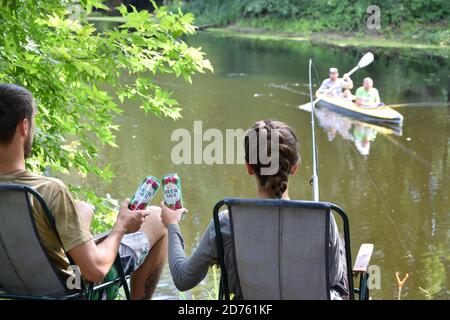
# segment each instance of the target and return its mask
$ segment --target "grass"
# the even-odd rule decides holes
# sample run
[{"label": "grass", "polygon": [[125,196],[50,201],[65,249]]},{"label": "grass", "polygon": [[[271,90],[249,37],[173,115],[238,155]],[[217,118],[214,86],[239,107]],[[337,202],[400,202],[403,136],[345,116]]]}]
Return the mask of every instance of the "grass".
[{"label": "grass", "polygon": [[447,58],[450,54],[450,45],[443,45],[422,43],[410,41],[403,41],[395,39],[388,39],[378,36],[345,36],[334,33],[316,33],[308,34],[278,33],[261,29],[235,25],[230,27],[206,29],[210,32],[218,36],[233,37],[262,40],[266,40],[305,41],[309,41],[313,43],[324,44],[339,47],[379,48],[394,49],[406,49],[419,50],[423,53]]},{"label": "grass", "polygon": [[[210,289],[206,289],[206,296],[205,300],[216,300],[218,299],[220,280],[220,269],[218,266],[214,266],[209,269],[212,273],[213,277],[213,283],[211,288]],[[179,293],[180,300],[189,300],[187,294],[183,292]],[[190,296],[191,300],[197,300],[195,295],[191,294]]]},{"label": "grass", "polygon": [[374,45],[388,47],[408,47],[434,49],[450,48],[450,31],[447,25],[443,24],[425,25],[418,29],[417,25],[406,24],[400,29],[393,29],[389,27],[383,27],[379,30],[339,31],[330,31],[330,29],[324,27],[321,23],[302,19],[287,20],[272,18],[248,18],[239,20],[228,28],[234,30],[252,30],[269,34],[279,35],[283,37],[304,37],[317,40],[322,39],[327,42],[344,45],[348,43],[360,45]]}]

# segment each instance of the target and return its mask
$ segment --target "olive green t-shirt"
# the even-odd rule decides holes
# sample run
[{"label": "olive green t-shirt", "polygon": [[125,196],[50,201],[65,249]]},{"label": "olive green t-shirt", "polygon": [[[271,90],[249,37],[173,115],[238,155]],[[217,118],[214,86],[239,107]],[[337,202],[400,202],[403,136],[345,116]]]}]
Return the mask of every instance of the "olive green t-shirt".
[{"label": "olive green t-shirt", "polygon": [[[74,201],[72,197],[64,183],[58,179],[54,178],[35,175],[24,170],[10,173],[6,175],[0,175],[0,183],[7,183],[22,184],[30,186],[42,196],[54,217],[57,231],[66,252],[94,238],[82,223]],[[71,274],[67,269],[69,265],[69,261],[63,250],[59,241],[39,203],[32,197],[32,205],[36,226],[46,251],[49,256],[60,271],[63,278]]]}]

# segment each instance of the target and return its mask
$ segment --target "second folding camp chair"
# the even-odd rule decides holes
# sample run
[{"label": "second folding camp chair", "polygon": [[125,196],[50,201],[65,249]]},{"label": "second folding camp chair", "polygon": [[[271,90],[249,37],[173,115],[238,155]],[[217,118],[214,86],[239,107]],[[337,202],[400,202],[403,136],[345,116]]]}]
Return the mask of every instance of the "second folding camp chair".
[{"label": "second folding camp chair", "polygon": [[[124,289],[126,297],[130,299],[129,287],[118,256],[114,265],[115,275],[105,282],[99,285],[89,284],[85,286],[82,280],[80,290],[69,290],[66,285],[66,281],[60,275],[44,247],[36,226],[32,208],[32,204],[41,206],[53,230],[59,239],[53,216],[41,195],[29,186],[16,184],[0,184],[0,299],[31,299],[35,300],[100,299],[111,296],[111,290],[121,285]],[[94,240],[101,241],[104,234]],[[66,254],[70,262],[70,257]]]},{"label": "second folding camp chair", "polygon": [[[349,299],[353,300],[356,292],[361,300],[368,299],[369,295],[367,284],[368,278],[367,271],[373,248],[373,244],[362,244],[353,270],[351,255],[349,225],[347,216],[342,209],[332,203],[271,199],[234,199],[223,199],[215,205],[213,216],[215,226],[221,276],[219,299],[230,299],[228,267],[231,263],[225,259],[233,259],[235,273],[232,277],[237,279],[240,295],[237,299],[264,300],[293,299],[308,300],[330,300],[329,266],[330,262],[330,220],[335,218],[332,212],[337,213],[343,223],[349,295]],[[219,214],[224,206],[228,209],[232,244],[232,250],[225,250],[222,237]],[[359,290],[354,288],[353,274],[360,276]]]}]

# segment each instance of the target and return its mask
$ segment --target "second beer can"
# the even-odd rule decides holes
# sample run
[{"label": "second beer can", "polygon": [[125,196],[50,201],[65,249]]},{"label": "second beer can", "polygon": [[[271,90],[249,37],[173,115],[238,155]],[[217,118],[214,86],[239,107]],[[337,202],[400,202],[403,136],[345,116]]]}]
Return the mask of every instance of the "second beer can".
[{"label": "second beer can", "polygon": [[175,173],[166,175],[162,178],[164,198],[165,203],[169,208],[174,209],[179,209],[183,207],[181,187],[181,180],[179,176]]}]

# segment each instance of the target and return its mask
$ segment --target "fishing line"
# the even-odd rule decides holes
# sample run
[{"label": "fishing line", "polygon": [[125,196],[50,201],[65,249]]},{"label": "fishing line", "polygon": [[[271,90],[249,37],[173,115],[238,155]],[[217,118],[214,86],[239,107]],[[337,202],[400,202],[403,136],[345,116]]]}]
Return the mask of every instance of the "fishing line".
[{"label": "fishing line", "polygon": [[397,147],[404,152],[423,165],[429,169],[433,168],[432,167],[431,163],[427,160],[422,157],[414,151],[408,148],[393,138],[387,135],[382,134],[384,137],[395,146]]},{"label": "fishing line", "polygon": [[400,231],[395,223],[395,222],[390,214],[386,204],[383,198],[380,190],[373,179],[369,173],[368,167],[362,160],[358,152],[354,146],[348,141],[344,139],[344,140],[355,154],[369,181],[376,192],[378,198],[384,210],[383,211],[392,225],[399,241],[401,245],[406,253],[406,257],[409,265],[413,267],[417,274],[424,283],[425,280],[420,273],[413,261],[413,256],[411,252],[400,235]]},{"label": "fishing line", "polygon": [[[296,94],[308,97],[310,97],[310,94],[305,92],[293,89],[289,87],[289,84],[283,84],[269,83],[266,87],[273,88],[274,88],[290,92]],[[313,83],[317,86],[321,85],[320,84],[320,80],[316,65],[312,62],[312,68],[314,72],[313,77],[312,75]],[[307,85],[308,85],[309,88],[309,82]]]},{"label": "fishing line", "polygon": [[313,67],[315,77],[313,77],[313,79],[315,78],[316,84],[317,86],[320,85],[320,80],[317,68],[315,64],[314,63],[313,61],[312,65],[312,69]]},{"label": "fishing line", "polygon": [[307,93],[293,89],[289,87],[288,88],[288,84],[283,84],[279,85],[277,84],[271,83],[267,85],[267,87],[274,88],[286,91],[304,96],[305,96],[309,97],[309,93]]}]

